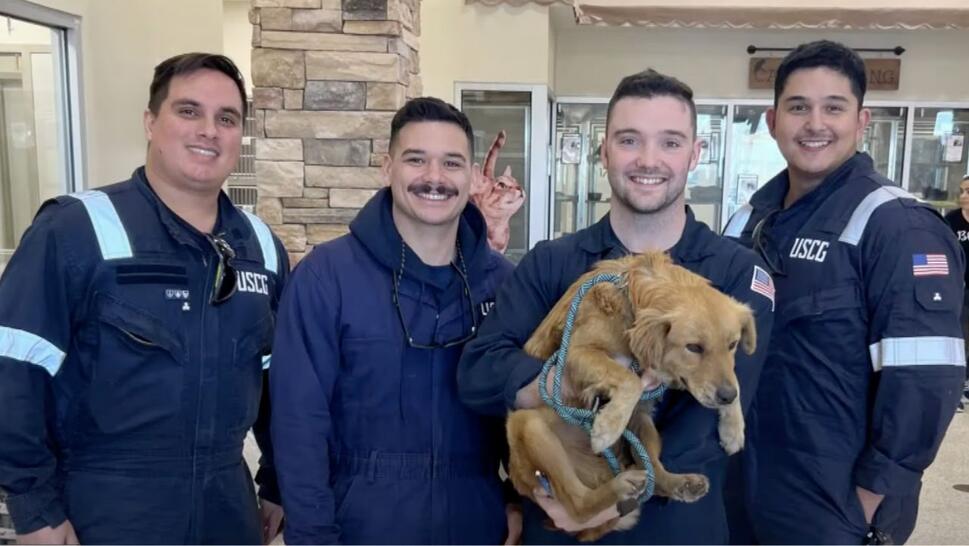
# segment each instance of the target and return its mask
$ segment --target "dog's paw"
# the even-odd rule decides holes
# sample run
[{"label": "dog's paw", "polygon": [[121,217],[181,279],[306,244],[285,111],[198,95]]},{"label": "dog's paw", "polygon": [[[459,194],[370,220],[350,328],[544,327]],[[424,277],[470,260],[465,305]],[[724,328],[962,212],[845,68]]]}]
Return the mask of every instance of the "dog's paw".
[{"label": "dog's paw", "polygon": [[709,490],[709,481],[705,476],[698,474],[684,474],[676,476],[677,482],[671,491],[669,496],[671,499],[683,502],[694,502],[706,495]]},{"label": "dog's paw", "polygon": [[618,441],[624,432],[626,423],[616,412],[608,411],[604,410],[596,416],[592,426],[590,438],[591,442],[591,446],[594,453],[600,453]]},{"label": "dog's paw", "polygon": [[742,420],[738,422],[726,419],[721,419],[718,429],[720,444],[726,453],[729,455],[736,453],[742,449],[745,443],[745,434],[744,423]]},{"label": "dog's paw", "polygon": [[612,487],[617,496],[619,501],[630,499],[638,499],[641,494],[645,491],[647,483],[647,477],[645,471],[638,469],[630,469],[622,472],[613,478],[611,482]]}]

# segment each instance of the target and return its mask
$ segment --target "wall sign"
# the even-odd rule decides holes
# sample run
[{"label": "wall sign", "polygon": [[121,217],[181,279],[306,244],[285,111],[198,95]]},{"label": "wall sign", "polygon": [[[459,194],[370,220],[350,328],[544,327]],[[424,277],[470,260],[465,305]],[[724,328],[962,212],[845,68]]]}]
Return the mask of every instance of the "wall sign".
[{"label": "wall sign", "polygon": [[[897,91],[899,86],[901,59],[877,58],[879,59],[864,59],[867,72],[868,86],[868,91]],[[773,89],[777,69],[783,59],[779,57],[751,57],[749,64],[748,85],[750,89]]]}]

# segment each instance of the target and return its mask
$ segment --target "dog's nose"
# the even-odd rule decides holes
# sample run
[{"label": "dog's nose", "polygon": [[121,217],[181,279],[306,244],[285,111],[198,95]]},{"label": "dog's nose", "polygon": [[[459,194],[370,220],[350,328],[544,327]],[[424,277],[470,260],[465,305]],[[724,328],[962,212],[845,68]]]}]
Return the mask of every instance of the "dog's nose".
[{"label": "dog's nose", "polygon": [[735,399],[737,395],[737,389],[730,385],[725,385],[717,388],[716,393],[717,402],[721,405],[726,405],[732,403]]}]

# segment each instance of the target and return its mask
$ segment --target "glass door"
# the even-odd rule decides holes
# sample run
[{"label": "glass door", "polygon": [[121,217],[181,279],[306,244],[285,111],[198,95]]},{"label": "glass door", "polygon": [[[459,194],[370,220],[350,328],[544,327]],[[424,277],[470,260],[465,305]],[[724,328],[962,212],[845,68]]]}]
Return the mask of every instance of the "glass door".
[{"label": "glass door", "polygon": [[904,141],[906,129],[907,107],[886,107],[876,106],[868,108],[871,112],[871,121],[864,134],[859,149],[867,153],[872,157],[877,171],[897,184],[901,186],[902,177]]},{"label": "glass door", "polygon": [[730,130],[729,161],[727,167],[727,179],[724,190],[724,213],[721,219],[721,228],[738,208],[749,201],[751,195],[786,167],[786,163],[769,131],[766,116],[769,103],[761,104],[734,104]]},{"label": "glass door", "polygon": [[65,31],[59,28],[32,23],[3,13],[0,7],[0,120],[0,272],[6,263],[43,200],[73,190],[73,173],[70,124],[65,100],[68,95],[65,61]]},{"label": "glass door", "polygon": [[[495,170],[496,176],[510,167],[512,174],[528,196],[532,194],[529,174],[531,159],[529,146],[531,114],[531,96],[529,92],[463,90],[461,98],[461,109],[468,117],[474,130],[475,163],[482,165],[492,143],[500,131],[506,131],[506,142],[499,154]],[[506,255],[516,263],[527,250],[528,231],[527,210],[523,205],[509,220],[511,235]]]},{"label": "glass door", "polygon": [[[548,237],[551,178],[549,174],[552,103],[547,85],[492,84],[482,83],[455,83],[455,105],[468,116],[474,130],[475,161],[482,164],[496,136],[503,130],[506,135],[505,144],[498,155],[494,175],[497,180],[509,167],[512,176],[526,195],[524,202],[509,218],[510,239],[505,255],[515,263],[536,243]],[[514,210],[509,206],[499,210],[501,214]]]},{"label": "glass door", "polygon": [[967,155],[966,136],[969,131],[969,108],[929,108],[915,107],[912,140],[911,163],[908,189],[915,195],[928,201],[941,210],[956,209],[960,182],[969,171],[969,159]]},{"label": "glass door", "polygon": [[696,169],[689,175],[686,193],[687,201],[698,220],[718,231],[721,224],[724,179],[727,118],[728,106],[721,104],[697,104],[697,137],[701,145],[701,152]]},{"label": "glass door", "polygon": [[611,192],[606,176],[599,160],[599,147],[604,136],[606,103],[580,103],[558,104],[556,114],[556,129],[554,139],[555,176],[553,198],[552,238],[574,232],[594,223],[606,213]]}]

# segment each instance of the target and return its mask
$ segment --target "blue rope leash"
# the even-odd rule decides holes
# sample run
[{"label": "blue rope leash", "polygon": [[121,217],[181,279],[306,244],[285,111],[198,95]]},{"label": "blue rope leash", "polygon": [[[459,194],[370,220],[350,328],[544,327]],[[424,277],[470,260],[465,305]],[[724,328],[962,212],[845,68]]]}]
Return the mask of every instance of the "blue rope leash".
[{"label": "blue rope leash", "polygon": [[[586,294],[594,285],[604,282],[611,282],[618,285],[622,282],[622,277],[615,274],[600,274],[583,283],[571,303],[562,336],[560,348],[544,364],[539,377],[539,390],[542,400],[549,406],[566,422],[581,427],[590,433],[595,416],[595,412],[589,409],[566,406],[561,400],[562,376],[565,366],[572,333],[579,306]],[[644,446],[631,430],[627,428],[622,435],[633,448],[635,454],[642,464],[647,477],[646,489],[638,501],[645,502],[653,495],[655,484],[655,476],[653,466]],[[613,473],[618,475],[621,470],[618,460],[610,448],[606,448],[602,453]],[[665,386],[661,385],[655,389],[643,393],[641,400],[646,401],[660,398],[665,391]],[[554,366],[553,393],[548,394],[547,381],[548,373]],[[639,373],[639,364],[634,361],[632,365],[635,372]]]}]

